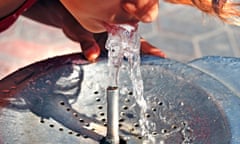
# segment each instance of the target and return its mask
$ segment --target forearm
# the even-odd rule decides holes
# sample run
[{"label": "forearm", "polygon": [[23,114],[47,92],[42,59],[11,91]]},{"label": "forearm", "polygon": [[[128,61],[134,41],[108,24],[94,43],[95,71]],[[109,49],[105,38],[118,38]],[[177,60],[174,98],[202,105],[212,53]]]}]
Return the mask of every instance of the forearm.
[{"label": "forearm", "polygon": [[6,16],[7,16],[12,13],[22,5],[25,1],[26,0],[0,0],[0,19]]},{"label": "forearm", "polygon": [[60,0],[38,0],[34,5],[25,12],[22,15],[38,22],[49,25],[57,27],[59,27],[59,28],[63,26],[64,19],[68,20],[67,19],[72,17],[62,5],[59,1]]}]

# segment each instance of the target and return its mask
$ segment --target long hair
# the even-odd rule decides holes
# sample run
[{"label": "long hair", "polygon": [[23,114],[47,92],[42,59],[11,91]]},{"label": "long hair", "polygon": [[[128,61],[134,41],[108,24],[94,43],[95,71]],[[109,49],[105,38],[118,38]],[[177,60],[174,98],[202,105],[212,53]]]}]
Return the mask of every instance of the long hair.
[{"label": "long hair", "polygon": [[239,8],[240,6],[240,2],[232,2],[229,0],[166,0],[164,1],[176,4],[180,4],[189,5],[195,7],[204,12],[208,14],[213,15],[218,17],[225,22],[236,25],[240,26],[240,12]]}]

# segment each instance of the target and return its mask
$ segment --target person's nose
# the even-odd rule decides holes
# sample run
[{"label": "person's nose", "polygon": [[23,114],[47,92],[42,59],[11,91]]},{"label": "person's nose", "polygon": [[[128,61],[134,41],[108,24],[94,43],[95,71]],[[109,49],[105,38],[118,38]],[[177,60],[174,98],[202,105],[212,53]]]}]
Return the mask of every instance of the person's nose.
[{"label": "person's nose", "polygon": [[123,4],[123,7],[125,11],[136,19],[142,22],[148,23],[153,21],[157,18],[158,14],[159,6],[158,0],[125,0]]}]

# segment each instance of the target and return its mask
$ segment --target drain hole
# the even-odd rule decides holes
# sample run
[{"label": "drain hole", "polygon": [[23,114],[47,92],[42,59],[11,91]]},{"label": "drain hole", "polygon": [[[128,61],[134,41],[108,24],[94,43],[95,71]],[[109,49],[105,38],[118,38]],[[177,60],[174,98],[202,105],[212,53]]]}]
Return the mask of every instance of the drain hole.
[{"label": "drain hole", "polygon": [[68,108],[67,107],[66,111],[70,111],[72,109]]},{"label": "drain hole", "polygon": [[40,120],[41,123],[44,123],[44,120]]},{"label": "drain hole", "polygon": [[120,114],[121,116],[125,116],[127,114],[125,112],[121,112]]},{"label": "drain hole", "polygon": [[130,101],[131,100],[127,98],[126,97],[125,102],[129,103]]},{"label": "drain hole", "polygon": [[139,127],[139,125],[140,124],[136,123],[135,122],[134,127]]},{"label": "drain hole", "polygon": [[152,135],[156,136],[157,134],[157,132],[152,132]]},{"label": "drain hole", "polygon": [[78,134],[75,135],[78,137],[82,136],[78,133]]},{"label": "drain hole", "polygon": [[59,131],[63,131],[64,129],[63,128],[59,128]]},{"label": "drain hole", "polygon": [[133,95],[133,92],[131,91],[127,94],[132,95]]},{"label": "drain hole", "polygon": [[152,108],[152,111],[155,112],[158,110],[156,108]]},{"label": "drain hole", "polygon": [[60,105],[64,105],[66,104],[62,101],[61,100]]},{"label": "drain hole", "polygon": [[83,138],[87,139],[89,137],[87,135],[83,135]]},{"label": "drain hole", "polygon": [[148,113],[145,114],[146,118],[150,118],[152,116]]},{"label": "drain hole", "polygon": [[73,113],[74,116],[77,117],[78,117],[78,114],[77,113]]},{"label": "drain hole", "polygon": [[70,131],[70,132],[67,133],[70,135],[72,135],[74,133]]},{"label": "drain hole", "polygon": [[111,49],[111,52],[115,52],[115,49]]},{"label": "drain hole", "polygon": [[104,118],[100,120],[103,122],[106,122],[106,119]]},{"label": "drain hole", "polygon": [[79,119],[80,122],[83,123],[84,123],[84,120],[83,119]]},{"label": "drain hole", "polygon": [[133,128],[131,128],[130,131],[132,132],[136,129]]},{"label": "drain hole", "polygon": [[100,114],[100,116],[104,116],[105,115],[102,111]]},{"label": "drain hole", "polygon": [[99,94],[99,92],[97,91],[95,91],[94,94]]},{"label": "drain hole", "polygon": [[99,110],[103,109],[103,106],[98,106],[98,109],[101,109]]},{"label": "drain hole", "polygon": [[165,134],[163,133],[167,133],[167,130],[166,129],[162,129],[161,132],[161,133]]},{"label": "drain hole", "polygon": [[142,138],[142,136],[137,136],[139,137],[137,138],[141,140]]},{"label": "drain hole", "polygon": [[120,118],[119,121],[120,122],[124,122],[126,120],[124,118]]},{"label": "drain hole", "polygon": [[123,106],[123,109],[126,110],[128,109],[128,106]]},{"label": "drain hole", "polygon": [[176,125],[172,125],[173,130],[174,129],[177,129],[177,126]]},{"label": "drain hole", "polygon": [[88,127],[91,125],[88,123],[86,123],[85,126]]},{"label": "drain hole", "polygon": [[50,124],[49,127],[53,128],[55,126],[52,124]]},{"label": "drain hole", "polygon": [[163,102],[161,101],[157,103],[159,104],[157,105],[162,106],[163,104]]},{"label": "drain hole", "polygon": [[96,101],[99,102],[102,100],[100,98],[96,98]]},{"label": "drain hole", "polygon": [[122,126],[122,124],[119,124],[119,128],[123,127]]}]

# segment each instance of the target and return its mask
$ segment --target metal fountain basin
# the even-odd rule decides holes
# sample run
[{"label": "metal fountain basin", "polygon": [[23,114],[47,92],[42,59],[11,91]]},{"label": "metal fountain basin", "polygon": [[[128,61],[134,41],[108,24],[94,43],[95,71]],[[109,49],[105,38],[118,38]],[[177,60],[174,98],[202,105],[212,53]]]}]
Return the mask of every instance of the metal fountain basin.
[{"label": "metal fountain basin", "polygon": [[[13,73],[0,81],[0,144],[54,144],[52,143],[64,144],[68,143],[75,144],[83,143],[98,144],[102,138],[106,135],[107,119],[106,106],[106,92],[108,77],[108,70],[106,58],[100,58],[97,63],[88,63],[83,57],[82,53],[77,53],[44,60],[25,67]],[[208,144],[236,144],[240,143],[240,126],[239,122],[240,118],[240,102],[238,88],[230,89],[231,85],[226,85],[224,80],[220,81],[215,77],[201,65],[201,61],[194,61],[188,64],[184,64],[176,61],[148,56],[143,56],[142,61],[141,70],[144,83],[144,96],[149,107],[149,111],[145,115],[149,120],[155,122],[156,129],[152,128],[150,131],[158,143],[163,142],[166,144],[181,143]],[[132,87],[125,68],[120,71],[119,124],[119,130],[121,139],[125,140],[128,144],[141,143],[144,139],[141,135],[141,126],[138,122],[139,118],[140,108],[135,102],[132,95]]]}]

